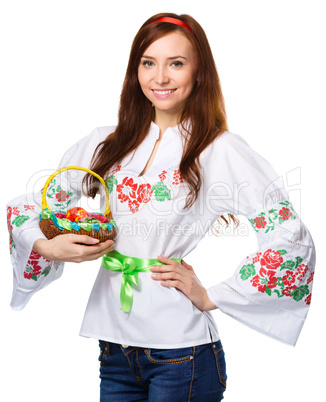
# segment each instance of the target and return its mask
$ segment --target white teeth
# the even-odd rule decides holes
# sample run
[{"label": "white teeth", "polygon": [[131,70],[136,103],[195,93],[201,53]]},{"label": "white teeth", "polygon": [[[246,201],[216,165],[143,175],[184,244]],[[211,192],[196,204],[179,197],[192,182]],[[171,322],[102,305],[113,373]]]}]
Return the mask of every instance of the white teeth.
[{"label": "white teeth", "polygon": [[175,91],[175,89],[171,89],[173,90],[153,90],[154,93],[159,94],[166,94],[171,93]]}]

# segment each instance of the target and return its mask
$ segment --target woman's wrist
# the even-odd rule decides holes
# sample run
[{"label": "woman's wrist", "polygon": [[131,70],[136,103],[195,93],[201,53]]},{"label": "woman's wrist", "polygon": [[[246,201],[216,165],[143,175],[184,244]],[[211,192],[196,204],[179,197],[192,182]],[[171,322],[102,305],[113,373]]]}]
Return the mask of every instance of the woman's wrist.
[{"label": "woman's wrist", "polygon": [[47,248],[48,250],[48,242],[50,241],[42,238],[36,239],[33,245],[33,250],[34,250],[43,257],[47,259],[50,259],[48,253]]},{"label": "woman's wrist", "polygon": [[205,305],[205,309],[202,311],[210,311],[216,309],[218,309],[218,307],[213,303],[212,302],[208,296],[207,291],[206,289],[206,295],[207,297]]}]

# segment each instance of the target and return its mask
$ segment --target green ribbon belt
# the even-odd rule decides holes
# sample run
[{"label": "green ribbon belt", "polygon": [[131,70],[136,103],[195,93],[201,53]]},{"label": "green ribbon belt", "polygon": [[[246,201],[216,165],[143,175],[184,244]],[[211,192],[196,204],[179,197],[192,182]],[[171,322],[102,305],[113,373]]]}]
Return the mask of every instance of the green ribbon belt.
[{"label": "green ribbon belt", "polygon": [[[133,303],[132,284],[138,287],[138,272],[152,272],[149,267],[155,265],[166,265],[157,259],[145,259],[127,256],[122,254],[115,250],[111,250],[102,258],[102,266],[108,270],[122,272],[122,276],[120,294],[121,310],[128,312],[130,311]],[[170,258],[176,261],[181,264],[181,258]]]}]

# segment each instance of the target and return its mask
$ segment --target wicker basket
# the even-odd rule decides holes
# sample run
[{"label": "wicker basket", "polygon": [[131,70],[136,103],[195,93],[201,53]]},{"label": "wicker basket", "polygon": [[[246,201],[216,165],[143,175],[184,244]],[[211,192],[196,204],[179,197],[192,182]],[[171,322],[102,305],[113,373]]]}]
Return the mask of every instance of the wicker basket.
[{"label": "wicker basket", "polygon": [[[109,196],[108,189],[104,181],[100,176],[88,169],[75,166],[69,166],[58,170],[51,175],[47,180],[44,187],[42,197],[42,211],[39,216],[39,225],[44,235],[49,239],[51,239],[59,235],[68,234],[87,235],[97,239],[101,242],[114,239],[116,234],[116,223],[112,218],[112,214],[109,205]],[[48,187],[52,180],[57,174],[70,169],[75,169],[87,172],[95,176],[101,183],[104,187],[106,196],[106,209],[103,216],[107,218],[108,222],[101,222],[94,218],[93,217],[92,222],[71,222],[67,219],[63,219],[57,218],[54,212],[50,208],[46,199],[46,195]]]}]

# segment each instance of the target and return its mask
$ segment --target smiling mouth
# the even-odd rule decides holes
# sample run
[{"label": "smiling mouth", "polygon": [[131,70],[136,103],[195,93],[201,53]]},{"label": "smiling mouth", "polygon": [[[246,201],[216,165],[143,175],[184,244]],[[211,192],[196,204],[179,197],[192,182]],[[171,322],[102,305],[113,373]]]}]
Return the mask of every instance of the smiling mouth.
[{"label": "smiling mouth", "polygon": [[172,89],[162,90],[152,89],[153,92],[157,94],[162,95],[169,94],[174,92],[178,89]]}]

